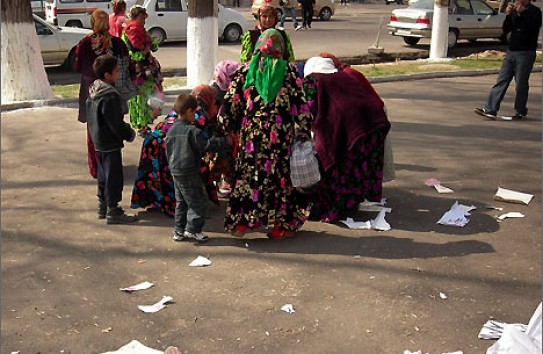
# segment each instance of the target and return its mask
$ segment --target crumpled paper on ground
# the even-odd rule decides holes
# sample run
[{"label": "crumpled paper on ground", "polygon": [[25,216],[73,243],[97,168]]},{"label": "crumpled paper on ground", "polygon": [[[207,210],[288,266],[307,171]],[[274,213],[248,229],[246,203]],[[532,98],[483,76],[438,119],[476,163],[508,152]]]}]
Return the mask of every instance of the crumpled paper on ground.
[{"label": "crumpled paper on ground", "polygon": [[368,221],[362,221],[358,222],[351,218],[346,218],[346,220],[340,220],[341,223],[345,224],[348,228],[361,230],[362,229],[372,229],[380,231],[387,231],[391,229],[390,225],[385,219],[386,210],[382,209],[379,213],[375,219]]},{"label": "crumpled paper on ground", "polygon": [[165,352],[154,349],[147,347],[138,341],[137,340],[134,340],[115,351],[110,351],[101,354],[162,354]]},{"label": "crumpled paper on ground", "polygon": [[295,310],[292,304],[286,304],[281,307],[281,310],[290,314],[295,312]]},{"label": "crumpled paper on ground", "polygon": [[435,188],[437,192],[441,194],[449,193],[453,193],[455,192],[451,189],[442,185],[440,181],[434,178],[432,178],[425,180],[425,182],[424,182],[426,186],[431,186]]},{"label": "crumpled paper on ground", "polygon": [[499,187],[496,193],[494,196],[494,200],[502,201],[506,202],[524,204],[528,205],[531,200],[534,196],[530,194],[515,191]]},{"label": "crumpled paper on ground", "polygon": [[164,296],[161,300],[156,303],[152,305],[138,305],[138,308],[142,311],[146,313],[154,313],[159,311],[165,308],[167,303],[173,302],[173,298],[170,296]]},{"label": "crumpled paper on ground", "polygon": [[461,227],[465,226],[470,220],[465,217],[471,215],[470,211],[474,207],[470,206],[461,205],[456,201],[452,206],[450,210],[445,213],[437,223],[439,224],[446,225]]},{"label": "crumpled paper on ground", "polygon": [[135,285],[124,288],[120,288],[121,291],[128,292],[130,293],[131,292],[139,290],[143,290],[148,289],[154,286],[154,284],[150,282],[146,281]]},{"label": "crumpled paper on ground", "polygon": [[499,220],[503,220],[507,218],[521,218],[525,217],[525,215],[519,212],[510,212],[503,214],[497,217]]},{"label": "crumpled paper on ground", "polygon": [[500,339],[506,326],[513,326],[517,327],[519,331],[526,333],[527,325],[518,323],[510,324],[491,319],[486,322],[481,329],[478,336],[479,339]]},{"label": "crumpled paper on ground", "polygon": [[210,260],[202,256],[198,256],[197,258],[192,261],[189,265],[191,267],[203,267],[211,265],[212,263]]}]

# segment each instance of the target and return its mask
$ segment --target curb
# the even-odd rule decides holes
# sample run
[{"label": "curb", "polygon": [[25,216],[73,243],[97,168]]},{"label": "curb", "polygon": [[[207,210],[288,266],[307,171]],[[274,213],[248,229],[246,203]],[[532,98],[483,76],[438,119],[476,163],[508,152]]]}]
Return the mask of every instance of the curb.
[{"label": "curb", "polygon": [[[450,78],[468,76],[480,76],[496,74],[499,72],[499,69],[489,69],[485,70],[473,70],[445,72],[439,72],[412,74],[395,76],[384,77],[368,78],[370,83],[380,83],[404,81],[444,78]],[[0,105],[0,111],[4,112],[18,109],[48,107],[51,106],[59,107],[66,106],[78,103],[78,98],[69,98],[65,99],[60,98],[56,99],[48,100],[24,101]],[[165,95],[177,95],[183,93],[190,93],[191,89],[190,87],[183,87],[178,89],[166,90]],[[537,66],[532,69],[532,72],[542,72],[542,66]]]}]

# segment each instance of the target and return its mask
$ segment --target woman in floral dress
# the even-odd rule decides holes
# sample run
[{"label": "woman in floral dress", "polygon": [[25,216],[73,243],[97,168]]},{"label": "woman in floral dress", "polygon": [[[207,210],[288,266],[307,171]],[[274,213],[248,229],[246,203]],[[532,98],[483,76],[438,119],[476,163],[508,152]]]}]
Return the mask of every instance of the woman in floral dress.
[{"label": "woman in floral dress", "polygon": [[313,57],[306,62],[304,69],[304,87],[311,110],[315,118],[313,129],[315,136],[315,145],[321,169],[321,180],[313,201],[310,218],[326,222],[336,221],[343,212],[357,209],[359,204],[366,199],[370,201],[380,201],[382,196],[384,141],[391,126],[386,115],[383,102],[370,85],[363,85],[359,79],[351,73],[338,70],[331,58]]},{"label": "woman in floral dress", "polygon": [[238,72],[225,96],[218,119],[220,128],[227,133],[239,131],[239,141],[234,176],[235,184],[227,207],[225,219],[225,229],[238,237],[242,237],[247,229],[255,229],[261,226],[274,227],[268,236],[279,239],[294,236],[294,232],[304,225],[309,213],[309,207],[307,199],[295,191],[290,180],[290,148],[297,135],[310,136],[311,117],[302,88],[302,81],[283,58],[283,53],[286,48],[281,34],[272,28],[264,31],[258,41],[251,61],[242,67]]}]

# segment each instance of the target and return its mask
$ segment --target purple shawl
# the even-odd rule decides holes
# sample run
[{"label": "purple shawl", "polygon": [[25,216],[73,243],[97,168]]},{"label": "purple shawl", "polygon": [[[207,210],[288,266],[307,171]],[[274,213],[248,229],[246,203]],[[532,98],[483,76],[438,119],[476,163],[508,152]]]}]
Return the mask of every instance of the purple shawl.
[{"label": "purple shawl", "polygon": [[312,128],[315,134],[315,147],[325,172],[331,168],[347,152],[352,149],[359,140],[364,138],[369,134],[381,129],[386,135],[391,127],[384,110],[383,102],[358,81],[353,75],[343,72],[338,72],[331,74],[324,74],[316,73],[312,74],[318,79],[317,86],[317,114]]}]

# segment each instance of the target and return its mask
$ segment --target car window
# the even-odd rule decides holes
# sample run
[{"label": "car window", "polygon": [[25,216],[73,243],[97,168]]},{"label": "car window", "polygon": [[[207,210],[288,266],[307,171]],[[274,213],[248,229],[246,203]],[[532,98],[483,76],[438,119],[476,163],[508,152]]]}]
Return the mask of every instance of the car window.
[{"label": "car window", "polygon": [[434,1],[432,0],[419,0],[415,2],[411,8],[420,9],[433,9],[434,7]]},{"label": "car window", "polygon": [[84,1],[82,0],[58,0],[62,3],[81,3]]},{"label": "car window", "polygon": [[473,13],[470,3],[468,0],[456,0],[456,6],[454,9],[453,13],[461,15],[472,15]]},{"label": "car window", "polygon": [[90,3],[93,2],[102,2],[107,3],[105,2],[109,2],[112,0],[88,0],[86,1]]},{"label": "car window", "polygon": [[156,4],[156,11],[183,11],[182,6],[181,0],[158,0]]},{"label": "car window", "polygon": [[45,25],[40,22],[36,21],[34,21],[37,35],[48,35],[52,34],[49,28]]},{"label": "car window", "polygon": [[471,3],[474,11],[476,15],[490,15],[494,14],[494,10],[487,4],[480,0],[472,0]]}]

